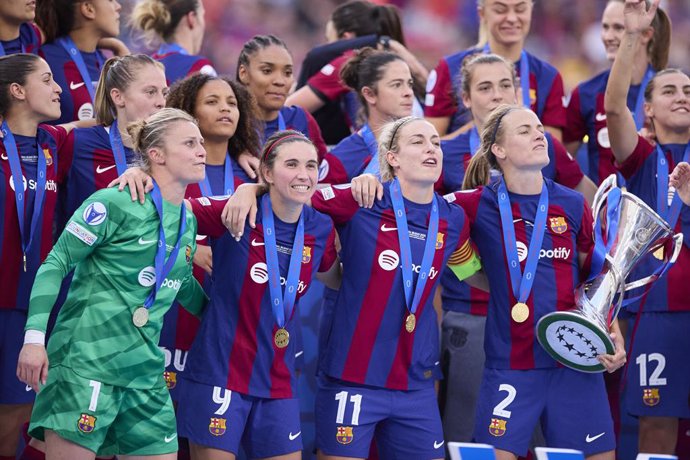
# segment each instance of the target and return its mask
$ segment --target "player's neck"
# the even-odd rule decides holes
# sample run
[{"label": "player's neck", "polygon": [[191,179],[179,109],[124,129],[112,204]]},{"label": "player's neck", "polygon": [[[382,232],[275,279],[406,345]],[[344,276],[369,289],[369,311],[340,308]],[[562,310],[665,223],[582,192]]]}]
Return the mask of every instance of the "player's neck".
[{"label": "player's neck", "polygon": [[657,141],[661,144],[687,144],[690,140],[690,129],[687,128],[683,129],[672,129],[661,126],[657,123],[654,125]]},{"label": "player's neck", "polygon": [[297,222],[303,208],[303,204],[287,201],[275,190],[275,187],[271,187],[269,191],[273,213],[277,218],[286,223],[293,223]]},{"label": "player's neck", "polygon": [[384,125],[394,120],[390,115],[383,114],[374,108],[370,108],[369,114],[367,122],[369,125],[372,132],[377,140],[378,141],[381,130]]},{"label": "player's neck", "polygon": [[81,27],[73,30],[69,33],[69,36],[80,51],[87,52],[95,52],[97,47],[98,42],[102,37],[97,31],[89,27]]},{"label": "player's neck", "polygon": [[35,116],[32,116],[32,113],[25,113],[28,111],[15,109],[10,109],[5,119],[11,132],[16,135],[20,135],[24,136],[33,137],[37,136],[37,128],[41,120],[37,120]]},{"label": "player's neck", "polygon": [[494,40],[490,36],[489,41],[489,46],[492,53],[503,57],[510,62],[517,62],[520,58],[523,49],[524,43],[520,42],[508,45],[501,44]]},{"label": "player's neck", "polygon": [[8,41],[13,40],[19,37],[20,33],[20,29],[21,23],[10,22],[1,17],[0,18],[0,41]]},{"label": "player's neck", "polygon": [[511,192],[522,195],[536,195],[541,193],[543,181],[543,176],[540,170],[504,170],[503,175],[507,189]]},{"label": "player's neck", "polygon": [[[130,122],[125,113],[123,112],[117,114],[118,128],[123,145],[128,148],[133,148],[131,137],[127,131],[126,128]],[[110,128],[112,130],[112,124]]]},{"label": "player's neck", "polygon": [[404,198],[415,203],[422,204],[426,204],[431,203],[434,193],[433,183],[431,184],[417,182],[413,180],[409,180],[403,177],[398,176],[398,180],[400,184],[401,191]]},{"label": "player's neck", "polygon": [[261,120],[265,122],[270,122],[275,120],[279,117],[280,109],[276,110],[269,109],[265,109],[261,107],[258,107],[258,115],[260,119]]},{"label": "player's neck", "polygon": [[[194,41],[190,30],[186,28],[182,29],[178,27],[178,30],[177,30],[169,43],[171,44],[173,43],[178,45],[184,49],[188,53],[192,55],[198,53],[198,51],[194,46]],[[180,26],[182,25],[180,22]]]},{"label": "player's neck", "polygon": [[207,154],[206,159],[206,165],[222,165],[225,163],[228,146],[228,139],[217,139],[205,138],[204,148],[205,148]]},{"label": "player's neck", "polygon": [[155,180],[161,192],[161,195],[163,199],[175,205],[180,205],[183,201],[187,185],[174,178],[166,171],[157,171],[151,175]]}]

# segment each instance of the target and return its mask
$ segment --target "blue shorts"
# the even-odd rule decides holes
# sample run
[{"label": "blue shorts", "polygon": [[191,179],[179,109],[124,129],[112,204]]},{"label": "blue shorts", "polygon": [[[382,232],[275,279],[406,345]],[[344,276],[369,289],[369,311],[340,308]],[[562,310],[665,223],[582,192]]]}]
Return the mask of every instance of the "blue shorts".
[{"label": "blue shorts", "polygon": [[0,404],[28,404],[33,402],[35,398],[35,392],[27,385],[22,382],[16,377],[18,357],[23,345],[24,329],[27,319],[27,311],[15,309],[0,309]]},{"label": "blue shorts", "polygon": [[635,416],[649,416],[690,418],[690,312],[643,312],[628,351],[628,365],[626,373],[625,397],[629,413]]},{"label": "blue shorts", "polygon": [[179,349],[171,349],[161,346],[158,347],[163,351],[165,358],[165,365],[164,378],[172,400],[176,403],[179,401],[180,397],[178,385],[180,381],[189,355],[188,351]]},{"label": "blue shorts", "polygon": [[587,456],[613,450],[616,446],[612,419],[602,374],[588,374],[565,368],[526,370],[485,369],[477,405],[474,437],[476,442],[486,443],[519,456],[526,456],[535,426],[541,421],[547,445],[551,447],[578,449]]},{"label": "blue shorts", "polygon": [[445,454],[442,426],[435,392],[433,386],[426,389],[404,391],[355,385],[321,376],[319,380],[316,401],[316,445],[324,454],[347,457],[368,458],[372,440],[375,436],[380,458],[405,459],[409,458],[422,459],[442,458]]},{"label": "blue shorts", "polygon": [[188,438],[190,442],[207,447],[230,452],[238,456],[240,444],[249,458],[261,458],[282,455],[302,450],[299,401],[295,398],[285,399],[273,399],[253,397],[219,387],[182,379],[178,384],[180,388],[178,407],[178,432],[180,437]]}]

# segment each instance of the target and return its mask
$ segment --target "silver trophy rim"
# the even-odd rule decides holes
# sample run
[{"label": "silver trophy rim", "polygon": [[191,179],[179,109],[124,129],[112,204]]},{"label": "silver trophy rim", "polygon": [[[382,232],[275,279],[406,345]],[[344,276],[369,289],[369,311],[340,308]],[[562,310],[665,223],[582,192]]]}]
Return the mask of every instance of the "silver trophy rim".
[{"label": "silver trophy rim", "polygon": [[546,338],[546,331],[549,325],[560,320],[566,320],[576,322],[587,327],[591,330],[601,339],[605,346],[608,354],[613,354],[615,351],[615,346],[609,335],[593,322],[575,311],[561,311],[550,313],[540,318],[537,324],[537,337],[538,341],[546,352],[557,362],[571,369],[587,373],[600,373],[605,371],[605,367],[600,363],[590,366],[584,366],[569,361],[562,355],[556,352]]}]

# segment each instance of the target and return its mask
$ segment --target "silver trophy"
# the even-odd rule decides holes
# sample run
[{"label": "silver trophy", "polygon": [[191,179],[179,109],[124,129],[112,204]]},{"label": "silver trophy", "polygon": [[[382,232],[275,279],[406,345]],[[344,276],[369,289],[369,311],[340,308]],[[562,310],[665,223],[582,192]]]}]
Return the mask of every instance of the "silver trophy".
[{"label": "silver trophy", "polygon": [[[622,190],[618,207],[618,228],[610,250],[606,255],[601,273],[590,282],[580,285],[576,291],[576,307],[572,310],[547,314],[537,322],[537,337],[543,348],[557,361],[570,368],[585,372],[602,372],[606,368],[596,359],[599,354],[614,354],[615,347],[609,335],[609,327],[616,318],[626,291],[644,286],[655,281],[659,275],[651,275],[633,282],[626,283],[627,277],[641,258],[651,252],[660,261],[662,267],[674,263],[681,249],[683,238],[681,233],[676,234],[663,219],[637,196]],[[601,218],[600,213],[608,203],[609,194],[617,187],[615,175],[610,175],[597,190],[592,206],[595,222]],[[663,250],[669,246],[673,250]]]}]

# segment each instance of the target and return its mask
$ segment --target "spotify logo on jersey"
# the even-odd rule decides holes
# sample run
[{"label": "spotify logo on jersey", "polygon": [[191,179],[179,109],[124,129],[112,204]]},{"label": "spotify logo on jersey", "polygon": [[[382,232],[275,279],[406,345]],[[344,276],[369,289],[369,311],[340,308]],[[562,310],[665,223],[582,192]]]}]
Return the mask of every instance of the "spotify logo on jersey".
[{"label": "spotify logo on jersey", "polygon": [[154,285],[156,280],[155,270],[153,266],[148,266],[143,269],[139,272],[138,279],[139,284],[145,287],[150,287]]},{"label": "spotify logo on jersey", "polygon": [[267,267],[266,263],[260,262],[253,265],[250,270],[250,276],[253,281],[258,284],[265,284],[268,280],[268,274]]},{"label": "spotify logo on jersey", "polygon": [[398,266],[399,262],[399,256],[395,251],[387,249],[380,253],[378,258],[378,262],[381,268],[387,271],[392,271]]}]

